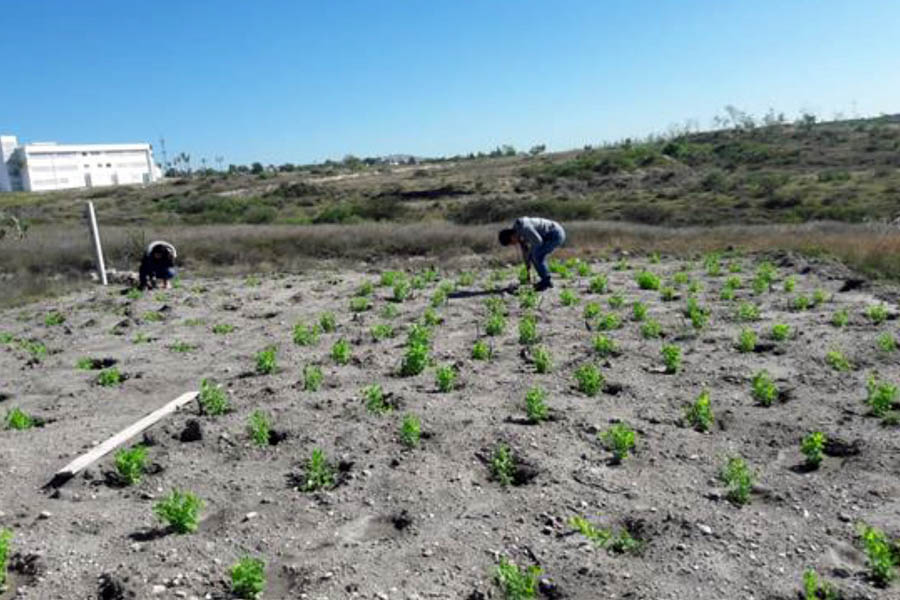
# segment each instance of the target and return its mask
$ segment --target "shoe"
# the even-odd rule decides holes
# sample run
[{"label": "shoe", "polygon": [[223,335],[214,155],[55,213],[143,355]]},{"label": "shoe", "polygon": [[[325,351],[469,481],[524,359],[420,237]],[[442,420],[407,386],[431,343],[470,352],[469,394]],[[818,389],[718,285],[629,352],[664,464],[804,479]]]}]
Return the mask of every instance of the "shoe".
[{"label": "shoe", "polygon": [[534,285],[534,291],[540,292],[553,287],[552,281],[548,279],[546,280],[542,280]]}]

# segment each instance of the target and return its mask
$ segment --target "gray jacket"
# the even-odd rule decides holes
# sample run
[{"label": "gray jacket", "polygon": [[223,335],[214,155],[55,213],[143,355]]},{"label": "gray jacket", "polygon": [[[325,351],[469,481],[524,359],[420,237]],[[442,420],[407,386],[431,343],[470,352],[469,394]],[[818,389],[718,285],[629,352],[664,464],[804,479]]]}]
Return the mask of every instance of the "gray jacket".
[{"label": "gray jacket", "polygon": [[559,236],[561,240],[565,240],[565,231],[559,223],[548,219],[532,217],[521,217],[516,220],[513,227],[520,240],[530,249],[532,249],[540,245],[549,237]]}]

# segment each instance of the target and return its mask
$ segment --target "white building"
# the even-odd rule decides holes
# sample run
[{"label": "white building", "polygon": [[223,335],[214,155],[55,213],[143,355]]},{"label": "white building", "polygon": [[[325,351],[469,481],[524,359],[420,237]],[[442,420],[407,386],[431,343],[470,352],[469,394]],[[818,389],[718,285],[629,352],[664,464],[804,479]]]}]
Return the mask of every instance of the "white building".
[{"label": "white building", "polygon": [[0,191],[43,191],[128,184],[147,184],[161,179],[161,172],[153,161],[151,144],[109,144],[67,145],[50,142],[19,145],[15,136],[0,135]]}]

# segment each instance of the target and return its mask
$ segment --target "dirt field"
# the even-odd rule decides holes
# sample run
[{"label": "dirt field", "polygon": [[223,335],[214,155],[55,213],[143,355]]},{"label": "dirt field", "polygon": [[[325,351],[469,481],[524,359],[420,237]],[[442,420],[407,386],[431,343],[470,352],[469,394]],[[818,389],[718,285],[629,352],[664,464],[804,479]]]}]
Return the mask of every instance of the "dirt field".
[{"label": "dirt field", "polygon": [[[514,293],[486,291],[515,283],[515,273],[475,268],[435,311],[444,321],[431,327],[431,365],[416,376],[399,376],[409,326],[421,320],[439,282],[412,291],[408,300],[395,303],[375,272],[308,273],[248,280],[183,280],[176,290],[131,299],[120,289],[94,289],[0,314],[0,415],[17,407],[46,423],[27,430],[0,429],[0,527],[12,531],[9,589],[0,599],[231,598],[229,568],[244,554],[264,559],[268,583],[262,598],[470,598],[503,598],[494,574],[501,558],[542,569],[539,598],[797,599],[805,569],[813,569],[847,598],[898,599],[900,584],[880,589],[871,580],[856,528],[864,522],[900,536],[900,439],[895,428],[869,413],[866,380],[874,369],[882,381],[900,381],[899,352],[879,349],[877,335],[897,336],[896,306],[887,303],[886,321],[875,325],[865,311],[897,293],[858,281],[841,266],[778,256],[772,289],[757,295],[751,289],[758,259],[734,258],[742,272],[709,275],[703,263],[664,258],[658,265],[642,259],[590,263],[593,275],[559,277],[535,310],[538,334],[554,363],[549,373],[536,374],[531,347],[519,341],[520,301]],[[224,385],[233,410],[219,417],[200,415],[195,403],[148,430],[148,468],[138,485],[119,484],[112,454],[56,490],[41,490],[62,465],[185,391],[196,390],[205,377]],[[197,532],[178,536],[156,518],[152,506],[174,489],[189,490],[204,501]],[[728,458],[740,455],[757,475],[748,505],[733,503],[719,474]],[[575,516],[637,540],[637,548],[619,553],[591,541],[569,523]],[[338,472],[334,489],[304,493],[306,461],[318,447]],[[615,422],[628,423],[637,433],[635,452],[616,465],[599,437]],[[616,343],[616,352],[602,358],[594,348],[598,317],[583,317],[587,302],[599,302],[601,315],[619,314],[622,326],[603,333]],[[292,328],[299,320],[313,325],[326,310],[336,314],[337,328],[308,347],[293,343]],[[682,424],[685,408],[707,389],[716,421],[706,434]],[[512,485],[503,487],[491,471],[491,457],[503,441],[521,463]],[[805,470],[799,440],[819,429],[830,442],[819,470]],[[259,448],[248,435],[248,418],[257,408],[269,415],[279,443]],[[108,387],[97,384],[98,371],[75,368],[81,358],[112,359],[126,381]],[[782,396],[767,408],[751,395],[751,378],[763,368],[772,374]],[[577,390],[574,371],[587,362],[598,365],[607,382],[594,397]],[[550,419],[534,424],[525,417],[524,397],[533,385],[546,390]],[[674,284],[678,271],[700,285],[695,295],[709,322],[698,331],[684,314],[690,283]],[[504,298],[508,313],[503,334],[485,337],[488,297]],[[639,289],[634,276],[643,267],[662,276],[678,298],[665,302],[659,291]],[[631,308],[640,299],[662,327],[664,339],[645,338]],[[421,419],[422,439],[414,449],[401,444],[397,430],[407,413]],[[368,410],[361,388],[379,383],[394,410],[381,415]],[[353,313],[349,305],[362,283],[375,283],[371,310]],[[270,345],[277,347],[277,372],[257,374],[255,354]],[[684,355],[678,373],[664,372],[661,345],[676,344]],[[456,366],[456,389],[439,393],[434,374],[440,365]],[[325,379],[319,391],[304,390],[303,366],[320,364]],[[340,338],[350,341],[351,361],[337,366],[329,354]],[[754,349],[743,354],[734,345],[744,327],[759,334]],[[487,362],[471,358],[472,344],[481,336],[494,352]],[[852,366],[841,372],[824,361],[830,350],[840,350]],[[746,301],[761,308],[758,320],[740,321],[736,311]],[[819,288],[826,300],[802,311],[794,308],[797,296],[811,298]],[[391,323],[396,337],[376,341],[369,330],[378,323]],[[719,299],[725,280],[735,276],[742,280],[733,300]],[[785,342],[769,339],[773,323],[789,324],[791,335]],[[591,293],[588,282],[606,273],[611,292]],[[181,441],[190,420],[199,422],[202,440]],[[832,314],[847,308],[848,325],[832,325]],[[575,305],[562,305],[564,285],[576,293]],[[614,292],[625,298],[621,309],[607,305]],[[55,310],[66,319],[62,324],[45,324]],[[793,274],[797,289],[785,293],[784,281]],[[212,333],[220,323],[234,326],[232,333]],[[456,271],[437,280],[458,281]]]}]

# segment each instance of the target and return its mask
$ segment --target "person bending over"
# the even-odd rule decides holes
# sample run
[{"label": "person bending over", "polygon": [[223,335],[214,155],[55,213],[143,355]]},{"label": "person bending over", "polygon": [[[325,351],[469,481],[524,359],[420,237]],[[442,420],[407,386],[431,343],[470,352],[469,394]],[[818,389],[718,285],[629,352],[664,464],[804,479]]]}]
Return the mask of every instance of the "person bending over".
[{"label": "person bending over", "polygon": [[159,286],[165,289],[169,289],[176,274],[174,262],[177,255],[174,245],[164,241],[155,241],[150,243],[146,249],[140,265],[140,289],[151,289]]},{"label": "person bending over", "polygon": [[558,223],[549,219],[530,217],[522,217],[515,220],[512,228],[504,229],[499,232],[499,241],[501,245],[506,246],[515,243],[519,244],[527,271],[529,282],[531,278],[531,267],[533,264],[541,280],[534,286],[536,291],[542,291],[553,287],[549,271],[546,264],[546,257],[554,250],[565,242],[566,234],[562,226]]}]

